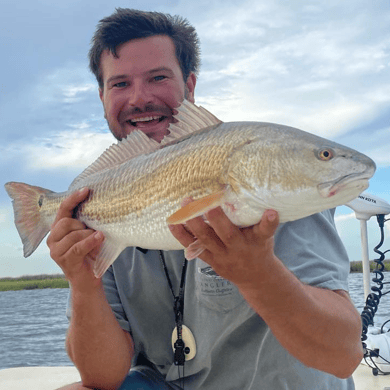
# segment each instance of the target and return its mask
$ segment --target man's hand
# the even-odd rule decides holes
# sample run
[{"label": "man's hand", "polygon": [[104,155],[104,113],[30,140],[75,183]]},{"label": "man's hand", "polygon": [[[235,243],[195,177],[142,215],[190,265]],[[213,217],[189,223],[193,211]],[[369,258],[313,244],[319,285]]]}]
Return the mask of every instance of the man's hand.
[{"label": "man's hand", "polygon": [[[220,207],[210,211],[205,215],[209,223],[208,225],[201,216],[188,221],[185,225],[169,225],[170,230],[175,237],[183,246],[187,247],[197,239],[206,248],[198,257],[206,262],[222,277],[229,280],[238,286],[249,286],[253,281],[258,284],[258,278],[254,281],[252,276],[261,274],[262,268],[267,266],[274,258],[274,242],[273,237],[278,225],[278,213],[273,210],[267,210],[258,224],[247,228],[239,228],[232,223]],[[184,203],[189,203],[190,199],[186,199]]]},{"label": "man's hand", "polygon": [[104,239],[103,234],[87,228],[83,223],[73,218],[72,219],[73,211],[80,203],[86,199],[89,193],[89,189],[85,188],[72,194],[63,201],[59,209],[47,240],[47,244],[50,249],[50,255],[63,271],[66,277],[72,285],[79,284],[81,287],[88,288],[88,281],[96,286],[96,279],[93,274],[92,269],[93,264],[92,260],[97,253]]},{"label": "man's hand", "polygon": [[198,239],[205,249],[198,257],[206,262],[222,277],[229,280],[236,285],[248,303],[262,318],[268,325],[282,346],[305,365],[327,372],[342,378],[350,376],[362,358],[360,338],[361,331],[360,317],[345,291],[335,291],[304,285],[294,276],[274,254],[274,234],[278,225],[278,214],[272,210],[267,210],[258,224],[248,228],[241,229],[232,224],[220,207],[205,213],[209,225],[200,217],[195,218],[182,225],[171,225],[170,228],[173,235],[186,247]]}]

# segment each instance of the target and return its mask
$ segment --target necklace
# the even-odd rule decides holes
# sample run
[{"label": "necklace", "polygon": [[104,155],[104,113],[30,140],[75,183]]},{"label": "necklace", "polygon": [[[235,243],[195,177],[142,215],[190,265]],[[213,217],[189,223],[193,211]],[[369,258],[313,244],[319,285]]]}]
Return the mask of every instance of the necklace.
[{"label": "necklace", "polygon": [[192,359],[196,353],[196,346],[194,336],[188,327],[183,324],[184,310],[184,296],[187,267],[188,262],[185,258],[183,263],[179,290],[179,294],[176,296],[174,292],[173,285],[166,264],[163,252],[161,249],[159,252],[160,258],[168,284],[174,300],[173,310],[175,317],[175,328],[172,334],[172,346],[174,353],[174,364],[178,366],[184,366],[184,362]]}]

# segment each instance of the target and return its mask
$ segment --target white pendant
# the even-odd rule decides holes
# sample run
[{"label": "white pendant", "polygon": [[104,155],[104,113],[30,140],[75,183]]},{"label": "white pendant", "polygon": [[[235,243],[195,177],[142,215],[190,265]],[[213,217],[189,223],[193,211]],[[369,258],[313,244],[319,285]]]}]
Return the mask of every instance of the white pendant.
[{"label": "white pendant", "polygon": [[[182,326],[182,339],[184,343],[185,360],[188,361],[194,358],[196,354],[196,344],[195,339],[191,331],[187,326],[183,325]],[[177,339],[177,330],[176,327],[173,331],[171,340],[172,344],[172,348],[175,352],[174,345]]]}]

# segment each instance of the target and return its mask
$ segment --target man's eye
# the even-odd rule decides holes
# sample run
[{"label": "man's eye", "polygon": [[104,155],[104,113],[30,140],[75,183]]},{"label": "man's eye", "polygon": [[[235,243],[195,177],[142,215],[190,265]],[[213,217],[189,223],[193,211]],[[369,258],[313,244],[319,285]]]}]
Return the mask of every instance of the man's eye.
[{"label": "man's eye", "polygon": [[123,88],[123,87],[127,86],[127,82],[123,81],[124,82],[120,82],[113,85],[113,87],[119,88]]},{"label": "man's eye", "polygon": [[160,76],[156,76],[152,79],[154,79],[154,81],[161,81],[165,79],[167,77],[163,75],[158,75]]}]

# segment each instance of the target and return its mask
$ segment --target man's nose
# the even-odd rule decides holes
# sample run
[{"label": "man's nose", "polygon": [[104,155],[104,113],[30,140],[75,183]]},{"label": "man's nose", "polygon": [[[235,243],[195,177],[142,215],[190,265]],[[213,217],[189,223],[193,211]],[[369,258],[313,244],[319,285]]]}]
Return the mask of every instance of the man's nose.
[{"label": "man's nose", "polygon": [[130,93],[128,100],[128,105],[133,107],[137,107],[141,109],[143,109],[147,104],[151,103],[151,96],[150,92],[146,86],[142,83],[134,83],[133,87]]}]

